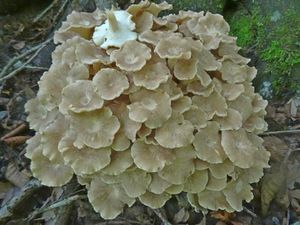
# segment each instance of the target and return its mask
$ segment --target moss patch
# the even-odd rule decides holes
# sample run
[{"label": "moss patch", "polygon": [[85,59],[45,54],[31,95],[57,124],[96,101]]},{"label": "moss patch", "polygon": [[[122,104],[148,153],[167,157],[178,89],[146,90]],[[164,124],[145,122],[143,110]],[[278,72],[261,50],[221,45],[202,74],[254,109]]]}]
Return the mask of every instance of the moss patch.
[{"label": "moss patch", "polygon": [[300,35],[300,18],[294,9],[290,9],[284,12],[277,21],[272,21],[272,15],[264,15],[259,6],[253,6],[250,12],[240,10],[229,19],[229,23],[231,27],[231,35],[238,37],[238,45],[245,48],[255,46],[255,51],[258,56],[266,65],[264,71],[261,71],[262,75],[271,80],[273,89],[276,97],[281,97],[287,94],[292,96],[298,90],[300,89],[300,75],[293,72],[293,68],[299,64],[300,64],[300,42],[297,40]]}]

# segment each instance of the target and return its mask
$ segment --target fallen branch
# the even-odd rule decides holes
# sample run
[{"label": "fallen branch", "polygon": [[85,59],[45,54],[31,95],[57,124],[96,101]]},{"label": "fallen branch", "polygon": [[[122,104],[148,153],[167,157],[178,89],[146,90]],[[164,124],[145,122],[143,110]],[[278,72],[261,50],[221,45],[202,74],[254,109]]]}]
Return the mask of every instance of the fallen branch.
[{"label": "fallen branch", "polygon": [[21,133],[27,129],[29,127],[24,123],[22,123],[14,129],[3,136],[2,136],[0,140],[3,141],[5,141],[3,140],[17,135]]},{"label": "fallen branch", "polygon": [[0,83],[6,80],[11,78],[17,74],[24,69],[25,69],[25,68],[39,53],[47,44],[51,39],[46,40],[48,41],[43,42],[41,46],[37,50],[24,64],[13,71],[6,75],[1,78],[0,79]]},{"label": "fallen branch", "polygon": [[69,205],[75,201],[78,200],[87,199],[87,196],[85,195],[76,195],[68,198],[64,199],[49,206],[44,208],[40,208],[36,210],[29,215],[27,219],[29,221],[33,219],[38,215],[47,211],[49,211],[58,208],[63,207]]},{"label": "fallen branch", "polygon": [[261,134],[258,135],[260,136],[274,135],[281,134],[296,134],[300,133],[300,129],[296,129],[298,130],[289,130],[275,131],[265,132]]},{"label": "fallen branch", "polygon": [[14,197],[6,204],[0,209],[0,225],[2,222],[4,223],[11,218],[20,206],[34,195],[42,186],[40,182],[38,180],[34,179],[33,179],[26,184],[15,197]]},{"label": "fallen branch", "polygon": [[49,39],[42,43],[36,46],[35,46],[27,51],[18,56],[15,57],[11,59],[1,71],[0,74],[0,78],[3,77],[10,67],[14,65],[15,63],[21,59],[43,47],[51,41],[52,41],[52,38]]},{"label": "fallen branch", "polygon": [[33,21],[33,23],[34,23],[38,22],[41,18],[45,16],[45,14],[47,14],[49,10],[55,6],[57,4],[58,0],[53,0],[51,4],[47,7],[38,15],[37,15]]},{"label": "fallen branch", "polygon": [[167,219],[166,217],[165,219],[165,217],[161,211],[156,209],[151,210],[158,216],[163,223],[165,225],[172,225]]}]

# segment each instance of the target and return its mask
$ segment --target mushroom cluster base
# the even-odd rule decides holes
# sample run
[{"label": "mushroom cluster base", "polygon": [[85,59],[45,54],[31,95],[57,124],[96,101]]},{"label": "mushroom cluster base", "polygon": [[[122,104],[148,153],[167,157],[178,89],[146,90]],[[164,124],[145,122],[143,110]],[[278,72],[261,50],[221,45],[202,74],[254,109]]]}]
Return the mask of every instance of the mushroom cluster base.
[{"label": "mushroom cluster base", "polygon": [[126,10],[111,10],[88,13],[73,12],[54,35],[54,42],[58,45],[52,55],[52,66],[41,78],[36,98],[29,100],[25,107],[30,127],[37,132],[28,142],[26,155],[31,161],[31,169],[34,176],[47,186],[61,186],[69,182],[75,174],[79,183],[86,186],[88,198],[94,209],[105,219],[113,219],[121,213],[126,205],[131,207],[137,199],[143,204],[152,208],[160,208],[174,195],[184,192],[192,206],[199,209],[241,211],[243,201],[249,202],[253,197],[251,184],[259,181],[263,174],[263,169],[268,167],[269,153],[262,146],[262,139],[257,135],[268,127],[264,120],[266,101],[253,90],[252,81],[256,75],[256,69],[247,65],[250,60],[241,56],[238,52],[240,48],[236,44],[236,38],[229,36],[229,26],[221,15],[201,12],[180,11],[178,15],[171,14],[163,17],[158,16],[159,12],[172,8],[168,3],[155,4],[147,1],[132,5]]}]

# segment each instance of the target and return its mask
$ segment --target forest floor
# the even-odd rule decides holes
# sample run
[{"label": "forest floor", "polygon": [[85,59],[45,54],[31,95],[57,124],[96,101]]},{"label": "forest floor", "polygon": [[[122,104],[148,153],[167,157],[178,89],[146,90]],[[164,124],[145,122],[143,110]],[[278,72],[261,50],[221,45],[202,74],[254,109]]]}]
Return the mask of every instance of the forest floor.
[{"label": "forest floor", "polygon": [[266,119],[269,125],[269,130],[260,136],[265,140],[264,146],[271,152],[271,168],[265,171],[265,175],[259,184],[253,186],[255,198],[252,202],[245,204],[243,211],[238,213],[228,213],[220,211],[209,212],[205,216],[200,212],[195,212],[187,203],[183,194],[173,198],[161,210],[152,210],[138,203],[124,211],[119,217],[111,221],[104,221],[92,208],[86,198],[85,188],[81,186],[74,180],[62,187],[56,188],[50,188],[43,186],[31,176],[28,159],[24,156],[26,140],[33,136],[33,132],[29,130],[24,109],[26,101],[34,97],[38,87],[37,82],[44,71],[48,69],[51,62],[51,53],[55,47],[52,40],[53,33],[65,17],[72,9],[83,10],[91,10],[96,6],[89,1],[80,4],[76,1],[64,0],[55,0],[53,1],[45,1],[41,4],[32,3],[27,6],[26,12],[20,11],[0,16],[0,123],[0,224],[19,225],[34,224],[61,225],[80,224],[84,225],[137,224],[181,224],[222,225],[226,224],[239,225],[300,225],[300,219],[300,101],[300,97],[270,99]]}]

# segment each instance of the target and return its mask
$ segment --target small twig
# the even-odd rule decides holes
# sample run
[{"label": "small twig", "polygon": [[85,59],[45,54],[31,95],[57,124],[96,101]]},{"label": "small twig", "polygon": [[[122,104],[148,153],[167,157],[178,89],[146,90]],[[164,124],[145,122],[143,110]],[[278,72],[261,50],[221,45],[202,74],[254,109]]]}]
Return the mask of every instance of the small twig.
[{"label": "small twig", "polygon": [[78,200],[86,199],[88,197],[85,195],[76,195],[68,198],[55,203],[49,206],[50,207],[42,208],[38,209],[33,212],[28,216],[27,220],[29,221],[36,217],[38,215],[47,211],[49,211],[58,208],[63,207],[69,205],[75,201]]},{"label": "small twig", "polygon": [[261,134],[258,135],[262,136],[272,135],[281,134],[295,134],[300,133],[300,129],[296,130],[289,130],[275,131],[265,132]]},{"label": "small twig", "polygon": [[253,212],[247,208],[245,207],[243,207],[244,212],[245,211],[252,216],[252,217],[257,218],[257,215]]},{"label": "small twig", "polygon": [[6,204],[0,209],[0,225],[1,223],[6,221],[13,216],[16,210],[17,209],[25,202],[32,197],[32,195],[38,191],[42,186],[40,182],[38,180],[34,179],[30,181],[29,181],[20,192],[16,195]]},{"label": "small twig", "polygon": [[290,211],[288,207],[287,212],[287,216],[286,221],[287,219],[286,224],[287,225],[291,224],[290,223]]},{"label": "small twig", "polygon": [[164,224],[165,225],[172,225],[165,217],[160,210],[154,209],[153,210],[153,211],[160,219]]},{"label": "small twig", "polygon": [[26,124],[24,123],[22,123],[19,125],[14,129],[3,136],[3,138],[2,136],[0,140],[3,141],[3,140],[17,135],[21,133],[27,129],[28,128]]},{"label": "small twig", "polygon": [[24,69],[33,70],[47,70],[50,68],[45,67],[31,66],[25,66]]},{"label": "small twig", "polygon": [[45,14],[47,14],[50,9],[56,5],[58,0],[53,0],[51,4],[47,7],[38,15],[37,15],[33,21],[33,23],[35,23],[39,21]]},{"label": "small twig", "polygon": [[18,61],[23,58],[39,49],[50,42],[53,39],[51,38],[42,43],[37,45],[25,52],[20,55],[15,57],[11,59],[1,71],[0,73],[0,77],[3,77],[9,68],[12,66]]},{"label": "small twig", "polygon": [[12,137],[6,138],[2,141],[7,145],[14,146],[17,146],[23,144],[29,139],[32,137],[30,136],[16,136]]},{"label": "small twig", "polygon": [[24,64],[8,74],[9,75],[4,76],[1,78],[0,79],[0,83],[6,80],[11,78],[17,74],[24,69],[27,65],[28,64],[33,60],[46,45],[45,43],[44,45],[43,45],[28,59]]},{"label": "small twig", "polygon": [[57,19],[63,11],[65,7],[66,7],[69,2],[69,0],[65,0],[59,9],[54,18],[53,21],[54,25],[56,23]]}]

